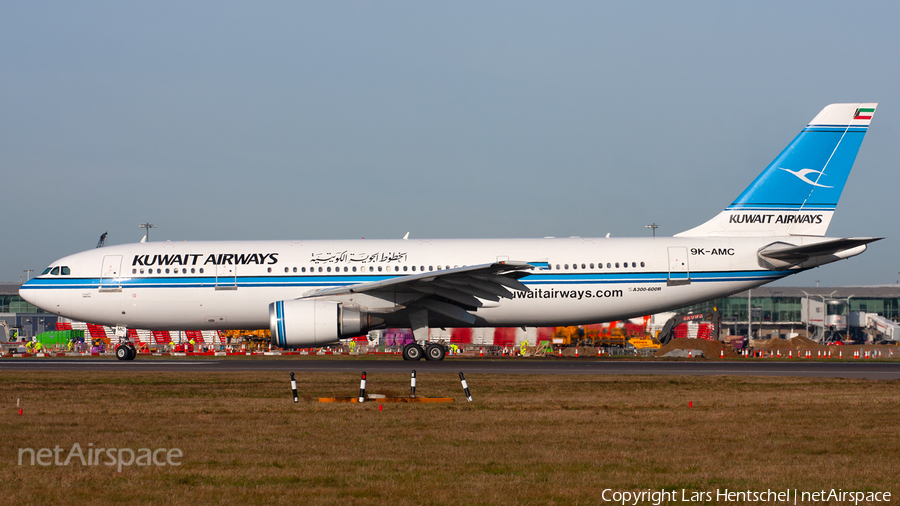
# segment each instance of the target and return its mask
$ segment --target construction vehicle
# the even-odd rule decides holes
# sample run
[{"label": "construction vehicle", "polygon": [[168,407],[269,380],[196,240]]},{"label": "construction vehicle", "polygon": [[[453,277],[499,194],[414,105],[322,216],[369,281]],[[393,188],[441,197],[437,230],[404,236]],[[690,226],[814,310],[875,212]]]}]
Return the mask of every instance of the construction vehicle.
[{"label": "construction vehicle", "polygon": [[579,346],[583,343],[585,332],[583,328],[578,326],[567,326],[565,327],[555,327],[552,334],[552,341],[553,345],[560,347]]},{"label": "construction vehicle", "polygon": [[263,330],[232,330],[220,331],[220,337],[225,338],[227,344],[239,346],[244,343],[246,349],[251,350],[258,350],[265,349],[269,339],[270,332],[267,328]]},{"label": "construction vehicle", "polygon": [[708,323],[712,323],[714,327],[712,336],[712,340],[718,341],[720,332],[721,315],[714,306],[713,311],[697,313],[679,313],[670,318],[665,324],[657,336],[657,340],[663,345],[667,344],[673,337],[675,328],[680,324],[689,322]]},{"label": "construction vehicle", "polygon": [[639,350],[644,349],[657,349],[661,348],[661,343],[654,338],[650,337],[636,337],[628,340],[628,343],[632,345],[635,349]]}]

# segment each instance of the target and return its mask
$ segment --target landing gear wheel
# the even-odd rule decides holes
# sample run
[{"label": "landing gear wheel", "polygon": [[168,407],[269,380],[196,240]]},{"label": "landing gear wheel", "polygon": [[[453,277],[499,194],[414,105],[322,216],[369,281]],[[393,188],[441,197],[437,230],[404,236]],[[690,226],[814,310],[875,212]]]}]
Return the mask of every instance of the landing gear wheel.
[{"label": "landing gear wheel", "polygon": [[411,343],[404,346],[403,351],[403,356],[404,360],[411,361],[417,361],[422,359],[425,354],[422,347],[415,343]]},{"label": "landing gear wheel", "polygon": [[128,356],[127,360],[133,360],[136,358],[137,352],[136,347],[132,344],[130,343],[125,345],[129,352],[129,356]]},{"label": "landing gear wheel", "polygon": [[118,345],[115,350],[115,353],[118,360],[130,360],[131,354],[127,346],[123,345]]},{"label": "landing gear wheel", "polygon": [[443,345],[437,344],[428,344],[425,349],[425,356],[428,361],[440,361],[444,359],[446,351]]}]

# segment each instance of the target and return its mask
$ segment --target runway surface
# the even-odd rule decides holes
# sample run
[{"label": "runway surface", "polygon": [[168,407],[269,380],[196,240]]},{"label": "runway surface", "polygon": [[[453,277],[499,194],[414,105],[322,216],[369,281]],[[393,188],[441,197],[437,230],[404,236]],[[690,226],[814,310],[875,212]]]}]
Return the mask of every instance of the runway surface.
[{"label": "runway surface", "polygon": [[454,359],[441,362],[405,362],[399,358],[367,359],[261,358],[197,359],[139,358],[128,363],[112,359],[80,358],[66,359],[0,359],[0,371],[46,371],[62,372],[85,371],[127,372],[256,372],[260,371],[406,373],[413,369],[422,372],[435,372],[477,374],[561,374],[584,375],[668,375],[780,376],[895,380],[900,379],[900,362],[797,362],[755,360],[737,361],[580,360],[576,359],[542,360],[518,359],[493,360],[489,359]]}]

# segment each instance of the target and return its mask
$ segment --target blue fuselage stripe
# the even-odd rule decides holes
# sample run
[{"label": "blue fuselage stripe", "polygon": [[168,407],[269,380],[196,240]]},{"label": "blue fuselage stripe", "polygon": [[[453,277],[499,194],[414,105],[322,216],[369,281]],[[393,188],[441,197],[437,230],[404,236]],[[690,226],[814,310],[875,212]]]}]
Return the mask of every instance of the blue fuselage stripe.
[{"label": "blue fuselage stripe", "polygon": [[[548,273],[533,274],[519,280],[528,285],[577,284],[603,284],[626,283],[636,284],[655,283],[663,283],[672,278],[685,278],[682,273],[653,272],[627,273]],[[249,276],[233,278],[226,286],[235,286],[248,288],[321,287],[350,286],[363,283],[393,279],[395,276]],[[216,286],[215,278],[204,277],[200,278],[123,278],[111,283],[109,279],[103,279],[103,286],[115,286],[123,289],[212,288]],[[775,271],[759,270],[757,271],[696,271],[690,273],[690,278],[695,281],[712,282],[761,280],[769,280],[781,277],[789,273]],[[26,290],[52,290],[61,289],[84,290],[100,288],[100,278],[76,278],[66,279],[34,278],[20,288]]]}]

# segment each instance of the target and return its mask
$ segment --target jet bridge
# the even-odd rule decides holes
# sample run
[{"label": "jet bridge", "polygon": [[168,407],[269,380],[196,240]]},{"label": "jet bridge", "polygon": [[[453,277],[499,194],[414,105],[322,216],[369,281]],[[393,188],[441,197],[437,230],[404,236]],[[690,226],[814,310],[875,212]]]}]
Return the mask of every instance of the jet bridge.
[{"label": "jet bridge", "polygon": [[848,323],[854,333],[868,341],[886,341],[894,343],[900,343],[900,324],[875,313],[869,313],[861,311],[852,311],[849,316]]}]

